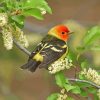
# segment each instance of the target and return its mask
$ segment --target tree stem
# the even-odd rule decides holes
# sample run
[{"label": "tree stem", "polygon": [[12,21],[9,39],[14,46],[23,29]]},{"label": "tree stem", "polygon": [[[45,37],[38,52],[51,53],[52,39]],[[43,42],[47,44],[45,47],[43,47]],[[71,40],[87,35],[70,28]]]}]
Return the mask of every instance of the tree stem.
[{"label": "tree stem", "polygon": [[81,82],[90,84],[91,85],[99,89],[100,89],[100,86],[95,84],[95,83],[85,80],[76,79],[72,78],[68,78],[69,81]]},{"label": "tree stem", "polygon": [[23,52],[29,56],[31,55],[31,52],[26,49],[26,48],[21,45],[14,39],[13,41],[16,46]]}]

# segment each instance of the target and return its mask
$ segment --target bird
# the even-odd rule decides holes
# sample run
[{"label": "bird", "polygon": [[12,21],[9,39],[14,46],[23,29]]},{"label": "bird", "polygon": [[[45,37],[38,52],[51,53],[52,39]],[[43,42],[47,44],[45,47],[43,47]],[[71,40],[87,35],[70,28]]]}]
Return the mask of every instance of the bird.
[{"label": "bird", "polygon": [[21,69],[27,69],[32,72],[35,72],[37,68],[43,68],[48,69],[48,67],[56,61],[62,58],[65,58],[66,54],[67,56],[68,51],[67,40],[68,42],[71,33],[72,33],[67,26],[63,25],[57,25],[55,26],[48,31],[48,33],[36,47],[32,52],[28,59],[27,63],[21,66]]}]

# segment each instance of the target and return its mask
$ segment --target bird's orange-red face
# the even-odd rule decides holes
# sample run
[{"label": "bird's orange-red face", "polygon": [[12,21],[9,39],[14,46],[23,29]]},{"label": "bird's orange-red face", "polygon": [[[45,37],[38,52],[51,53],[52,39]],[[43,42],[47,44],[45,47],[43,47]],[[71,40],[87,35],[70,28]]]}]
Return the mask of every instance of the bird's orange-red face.
[{"label": "bird's orange-red face", "polygon": [[66,26],[62,25],[59,25],[54,27],[47,33],[54,36],[64,41],[67,41],[68,40],[70,31],[69,30]]},{"label": "bird's orange-red face", "polygon": [[62,40],[67,41],[69,37],[69,32],[70,32],[68,28],[67,27],[63,25],[58,25],[60,26],[56,26],[55,28],[57,32],[57,34]]}]

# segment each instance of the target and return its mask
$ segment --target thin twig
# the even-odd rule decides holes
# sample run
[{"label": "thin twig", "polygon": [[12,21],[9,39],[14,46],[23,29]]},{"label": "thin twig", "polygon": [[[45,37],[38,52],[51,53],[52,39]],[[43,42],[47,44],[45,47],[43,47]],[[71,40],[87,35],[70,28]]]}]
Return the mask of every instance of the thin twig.
[{"label": "thin twig", "polygon": [[23,52],[29,56],[31,55],[31,52],[26,49],[26,48],[21,45],[14,39],[13,41],[16,46]]},{"label": "thin twig", "polygon": [[85,80],[76,79],[72,78],[68,78],[69,81],[73,81],[80,82],[87,83],[99,89],[100,89],[100,86],[95,84],[95,83]]}]

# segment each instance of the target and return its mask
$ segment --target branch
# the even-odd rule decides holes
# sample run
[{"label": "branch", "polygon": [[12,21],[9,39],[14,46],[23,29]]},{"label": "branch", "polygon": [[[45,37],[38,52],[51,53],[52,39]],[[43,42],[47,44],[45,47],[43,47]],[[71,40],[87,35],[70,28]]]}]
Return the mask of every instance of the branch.
[{"label": "branch", "polygon": [[14,39],[13,41],[16,46],[23,52],[29,56],[31,55],[31,52],[26,49],[26,48],[21,45]]},{"label": "branch", "polygon": [[80,82],[87,83],[99,89],[100,89],[100,86],[95,84],[95,83],[85,80],[76,79],[72,78],[68,78],[69,81],[73,81]]},{"label": "branch", "polygon": [[[100,89],[100,86],[99,86],[92,82],[85,80],[76,79],[72,78],[67,79],[70,81],[74,81],[79,82],[87,83],[99,89]],[[17,40],[13,40],[15,45],[23,52],[29,56],[31,55],[31,52],[29,51],[24,47],[17,42],[15,41]]]}]

